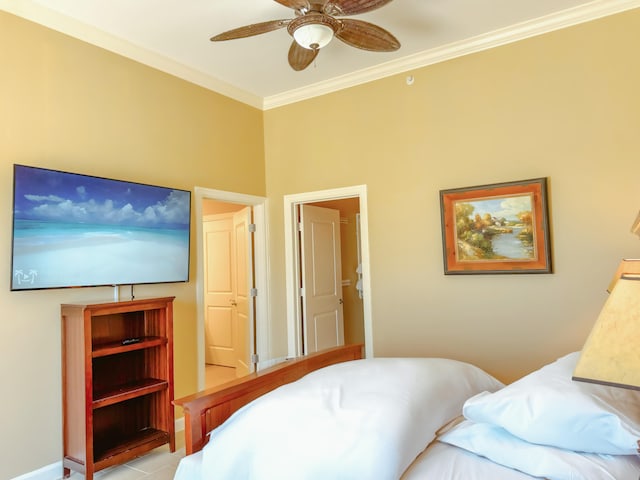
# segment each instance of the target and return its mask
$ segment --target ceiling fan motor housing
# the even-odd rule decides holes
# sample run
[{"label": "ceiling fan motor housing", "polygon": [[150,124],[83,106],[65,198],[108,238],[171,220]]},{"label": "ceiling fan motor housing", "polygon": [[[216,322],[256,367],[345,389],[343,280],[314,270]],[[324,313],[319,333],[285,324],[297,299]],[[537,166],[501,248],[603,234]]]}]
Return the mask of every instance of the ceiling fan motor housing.
[{"label": "ceiling fan motor housing", "polygon": [[300,46],[310,50],[318,50],[328,44],[331,40],[336,32],[340,30],[341,26],[340,21],[331,16],[322,13],[314,12],[309,12],[292,20],[287,27],[288,32]]}]

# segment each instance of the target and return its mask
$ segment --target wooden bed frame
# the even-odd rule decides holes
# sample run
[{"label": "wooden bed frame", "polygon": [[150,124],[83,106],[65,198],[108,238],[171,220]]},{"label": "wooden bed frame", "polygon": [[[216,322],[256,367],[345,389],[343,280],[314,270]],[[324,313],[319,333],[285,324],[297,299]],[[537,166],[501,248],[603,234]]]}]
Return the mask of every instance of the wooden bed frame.
[{"label": "wooden bed frame", "polygon": [[258,397],[282,385],[290,383],[315,370],[337,363],[363,358],[363,344],[356,344],[332,348],[295,359],[290,360],[261,371],[174,401],[174,405],[182,407],[184,411],[185,423],[185,446],[187,455],[194,453],[202,449],[208,440],[207,434],[227,419],[230,415],[243,406]]}]

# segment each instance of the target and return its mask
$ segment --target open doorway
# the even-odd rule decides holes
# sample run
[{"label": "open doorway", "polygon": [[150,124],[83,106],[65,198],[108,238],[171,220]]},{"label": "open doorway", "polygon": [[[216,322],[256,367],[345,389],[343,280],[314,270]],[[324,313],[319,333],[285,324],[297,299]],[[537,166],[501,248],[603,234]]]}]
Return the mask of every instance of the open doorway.
[{"label": "open doorway", "polygon": [[341,294],[341,304],[343,308],[343,336],[345,344],[365,343],[361,256],[360,235],[360,199],[355,197],[322,201],[300,205],[300,207],[314,206],[337,211],[339,218],[340,256],[340,264],[341,276],[340,280]]},{"label": "open doorway", "polygon": [[[198,390],[250,372],[257,368],[261,352],[267,352],[264,344],[268,323],[266,267],[267,259],[266,216],[266,198],[196,187],[195,192],[197,260],[197,366]],[[216,364],[224,369],[209,369],[208,375],[206,366]],[[218,329],[215,342],[211,342],[212,329]],[[222,271],[222,277],[215,276]],[[237,352],[230,351],[237,348]]]},{"label": "open doorway", "polygon": [[254,306],[251,294],[254,288],[253,273],[253,241],[250,226],[252,222],[252,207],[240,204],[227,203],[209,199],[203,199],[203,269],[205,361],[205,388],[210,388],[234,378],[244,376],[254,371],[251,355],[255,352],[254,321]]},{"label": "open doorway", "polygon": [[[373,356],[369,270],[368,217],[367,210],[366,185],[285,196],[285,253],[287,290],[288,354],[292,357],[303,355],[306,347],[305,300],[302,295],[304,278],[301,252],[304,248],[299,231],[299,217],[302,206],[313,205],[340,211],[341,235],[348,229],[350,218],[353,235],[353,242],[345,246],[352,252],[347,252],[346,271],[342,284],[341,302],[351,296],[349,308],[345,308],[345,342],[350,343],[363,341],[365,345],[365,353],[367,357]],[[354,267],[354,258],[358,259]]]}]

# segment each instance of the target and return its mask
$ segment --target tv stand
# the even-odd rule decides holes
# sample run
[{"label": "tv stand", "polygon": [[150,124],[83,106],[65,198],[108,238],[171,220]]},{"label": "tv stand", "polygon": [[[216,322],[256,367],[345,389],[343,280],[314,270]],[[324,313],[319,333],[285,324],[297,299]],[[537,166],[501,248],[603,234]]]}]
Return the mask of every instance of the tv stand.
[{"label": "tv stand", "polygon": [[85,480],[92,480],[95,472],[111,466],[123,463],[142,455],[157,447],[168,443],[171,452],[175,452],[175,435],[173,401],[173,297],[166,297],[92,304],[66,304],[61,306],[62,330],[63,456],[63,477],[68,478],[72,470],[85,474]]}]

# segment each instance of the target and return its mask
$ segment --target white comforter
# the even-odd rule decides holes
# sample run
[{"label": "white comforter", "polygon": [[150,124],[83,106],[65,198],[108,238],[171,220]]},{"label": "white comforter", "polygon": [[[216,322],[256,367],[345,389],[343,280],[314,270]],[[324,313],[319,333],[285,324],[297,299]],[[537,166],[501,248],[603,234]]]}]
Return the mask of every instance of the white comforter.
[{"label": "white comforter", "polygon": [[[609,398],[601,388],[594,390],[570,379],[577,354],[570,354],[506,387],[481,370],[468,364],[444,359],[371,359],[343,363],[317,371],[292,384],[279,388],[244,407],[211,434],[211,440],[203,450],[182,460],[174,480],[334,480],[339,479],[366,480],[531,480],[536,475],[554,480],[637,480],[640,473],[640,458],[636,455],[608,455],[567,450],[548,444],[534,444],[507,432],[504,427],[457,418],[463,411],[463,404],[470,408],[482,401],[502,412],[516,412],[510,417],[517,424],[531,416],[532,405],[570,413],[574,417],[585,414],[584,404],[592,405],[585,411],[593,420],[572,420],[567,424],[551,421],[544,431],[545,438],[553,439],[583,428],[585,423],[593,427],[604,413],[622,412],[621,426],[631,421],[638,404],[637,391],[624,394],[617,391]],[[549,403],[545,388],[550,385],[556,394]],[[541,419],[556,418],[543,412]],[[591,441],[601,438],[591,433]]]},{"label": "white comforter", "polygon": [[249,480],[333,480],[346,479],[397,480],[415,459],[435,437],[436,431],[459,414],[465,399],[481,391],[494,391],[503,385],[481,370],[465,363],[442,359],[388,359],[380,358],[341,363],[312,373],[300,380],[274,390],[241,409],[226,422],[211,433],[211,439],[202,452],[201,477],[210,480],[236,479]]},{"label": "white comforter", "polygon": [[[459,448],[438,442],[434,442],[427,450],[420,454],[401,478],[401,480],[533,480],[533,477],[497,464]],[[178,468],[174,480],[202,480],[211,478],[204,476],[202,470],[203,451],[196,454],[183,458]],[[355,478],[350,480],[359,480]]]}]

